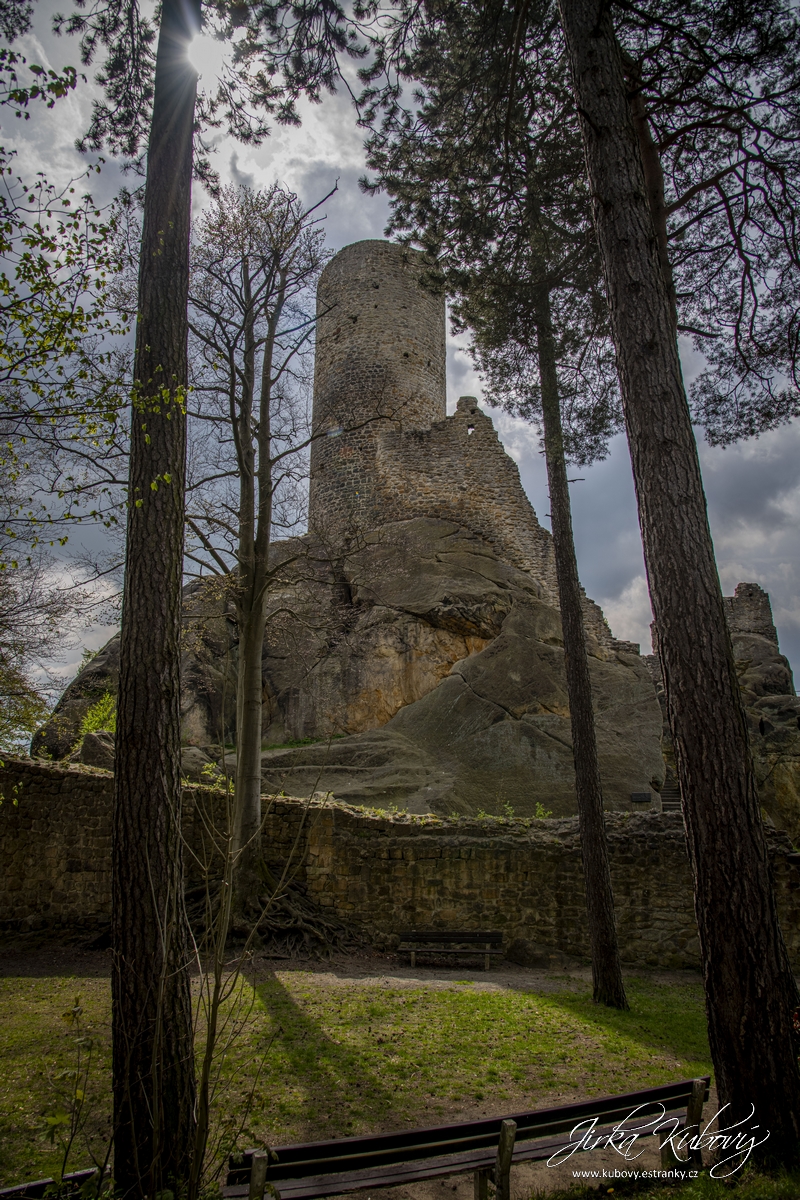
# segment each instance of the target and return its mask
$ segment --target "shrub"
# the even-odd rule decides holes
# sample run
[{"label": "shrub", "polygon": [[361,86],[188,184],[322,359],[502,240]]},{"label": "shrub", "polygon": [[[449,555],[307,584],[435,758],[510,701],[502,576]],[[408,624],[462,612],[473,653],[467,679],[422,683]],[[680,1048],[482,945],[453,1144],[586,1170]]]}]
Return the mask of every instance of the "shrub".
[{"label": "shrub", "polygon": [[95,704],[90,707],[82,721],[80,729],[81,738],[88,733],[103,730],[116,733],[116,697],[107,691]]}]

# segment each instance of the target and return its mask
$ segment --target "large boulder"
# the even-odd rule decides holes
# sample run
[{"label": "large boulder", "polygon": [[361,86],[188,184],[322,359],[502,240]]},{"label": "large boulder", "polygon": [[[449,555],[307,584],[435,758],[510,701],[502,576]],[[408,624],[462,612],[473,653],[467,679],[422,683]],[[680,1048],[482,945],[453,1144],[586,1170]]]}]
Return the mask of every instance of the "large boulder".
[{"label": "large boulder", "polygon": [[[439,812],[535,814],[538,804],[559,816],[575,813],[574,769],[560,617],[530,575],[501,561],[492,545],[450,521],[420,518],[383,525],[352,551],[332,561],[308,537],[276,546],[276,561],[283,561],[270,596],[270,616],[262,661],[263,696],[262,759],[265,791],[298,794],[327,791],[351,803]],[[658,788],[663,777],[660,709],[641,658],[595,626],[588,641],[605,803],[610,808],[629,808],[631,793]],[[184,771],[198,777],[207,756],[219,761],[232,734],[236,646],[231,624],[210,593],[196,587],[187,591],[186,608],[191,620],[182,662],[183,741],[198,750]],[[83,672],[68,689],[55,714],[57,718],[117,685],[112,670]],[[101,662],[119,664],[116,641],[105,649]],[[55,739],[48,728],[36,737]]]},{"label": "large boulder", "polygon": [[79,673],[62,695],[49,719],[34,735],[31,745],[32,756],[59,760],[65,758],[75,749],[79,739],[81,725],[89,710],[109,693],[116,696],[119,682],[119,637],[114,637],[101,649]]},{"label": "large boulder", "polygon": [[[228,603],[214,581],[189,584],[184,591],[184,630],[181,669],[182,686],[181,701],[182,741],[185,745],[206,746],[223,743],[232,737],[235,726],[236,656],[235,628],[228,612]],[[119,685],[120,642],[116,634],[83,668],[61,696],[50,718],[34,735],[31,745],[32,756],[61,760],[73,753],[81,761],[80,728],[88,711],[108,694],[117,696]]]},{"label": "large boulder", "polygon": [[[341,800],[384,807],[394,804],[413,812],[462,813],[502,813],[511,807],[518,816],[535,815],[538,804],[558,816],[575,813],[574,770],[559,613],[521,589],[511,589],[511,605],[498,635],[486,647],[457,661],[440,683],[417,700],[403,706],[379,729],[345,738],[266,752],[261,759],[265,790],[298,793],[308,790],[328,790]],[[661,716],[649,676],[636,654],[612,652],[595,644],[590,660],[605,804],[609,808],[630,808],[630,794],[659,787],[664,776],[660,749]]]},{"label": "large boulder", "polygon": [[76,757],[78,762],[84,765],[100,768],[113,772],[114,768],[115,748],[115,733],[105,730],[98,730],[84,735]]},{"label": "large boulder", "polygon": [[[777,828],[785,831],[796,845],[800,845],[800,699],[796,696],[790,663],[780,651],[767,596],[756,584],[738,584],[735,596],[726,599],[734,658],[747,718],[760,801],[764,812]],[[664,723],[662,743],[669,783],[677,797],[674,749],[667,720],[665,697],[660,665],[656,655],[643,660],[650,670],[662,708]]]}]

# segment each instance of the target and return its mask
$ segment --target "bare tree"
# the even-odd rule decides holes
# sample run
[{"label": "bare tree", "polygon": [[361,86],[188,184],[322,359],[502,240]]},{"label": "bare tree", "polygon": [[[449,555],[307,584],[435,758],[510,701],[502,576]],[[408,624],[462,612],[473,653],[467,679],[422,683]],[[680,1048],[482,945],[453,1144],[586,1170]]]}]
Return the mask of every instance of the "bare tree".
[{"label": "bare tree", "polygon": [[192,423],[196,432],[188,520],[193,539],[186,556],[204,571],[229,576],[238,627],[237,744],[233,846],[239,860],[237,870],[237,910],[257,894],[261,807],[262,653],[271,589],[276,570],[287,568],[287,556],[270,548],[274,537],[298,531],[305,514],[304,489],[312,433],[309,414],[310,358],[315,326],[315,288],[326,258],[323,234],[313,210],[305,210],[294,195],[274,185],[265,192],[227,188],[197,223],[193,248],[190,311],[193,380]]}]

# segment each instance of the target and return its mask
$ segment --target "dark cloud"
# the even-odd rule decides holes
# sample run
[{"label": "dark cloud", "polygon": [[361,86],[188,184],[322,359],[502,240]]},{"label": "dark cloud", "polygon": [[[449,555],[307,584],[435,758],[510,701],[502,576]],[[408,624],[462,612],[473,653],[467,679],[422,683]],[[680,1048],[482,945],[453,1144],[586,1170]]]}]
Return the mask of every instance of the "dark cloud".
[{"label": "dark cloud", "polygon": [[239,169],[239,152],[235,150],[230,154],[229,165],[229,170],[232,182],[238,187],[255,188],[255,177],[252,173],[244,172]]},{"label": "dark cloud", "polygon": [[309,206],[317,203],[336,185],[337,190],[324,205],[326,242],[330,249],[338,250],[353,242],[373,238],[383,238],[389,215],[389,202],[383,195],[373,197],[362,192],[357,182],[364,169],[356,166],[339,167],[325,162],[313,162],[305,165],[297,173],[295,187],[304,203]]},{"label": "dark cloud", "polygon": [[[790,658],[800,663],[800,423],[724,451],[701,444],[700,453],[721,580],[728,595],[741,580],[758,582],[770,592],[782,647]],[[357,181],[365,171],[362,141],[349,96],[343,91],[317,105],[301,103],[301,128],[275,127],[261,147],[243,147],[216,133],[214,162],[224,181],[265,187],[277,181],[297,192],[306,205],[317,203],[338,180],[338,191],[326,204],[325,228],[328,244],[335,251],[356,240],[382,237],[389,213],[387,197],[362,194]],[[575,533],[581,577],[587,592],[604,607],[615,634],[648,644],[649,609],[629,458],[624,437],[614,439],[607,461],[573,472],[585,481],[571,485]],[[53,108],[4,131],[4,140],[18,147],[20,165],[27,173],[42,170],[62,182],[84,169],[85,161],[74,149],[74,140],[88,124],[92,94],[91,83]],[[490,411],[500,435],[519,466],[523,482],[542,523],[549,526],[546,476],[537,436],[522,423]],[[48,30],[58,0],[39,0],[35,30],[22,48],[30,60],[57,67],[76,60],[77,46],[71,39],[53,39]],[[482,393],[461,339],[448,343],[448,404],[452,410],[458,395]],[[123,181],[117,166],[109,163],[91,187],[101,201],[110,199]],[[682,347],[687,383],[703,365],[689,345]],[[198,187],[194,199],[196,211],[209,201]]]}]

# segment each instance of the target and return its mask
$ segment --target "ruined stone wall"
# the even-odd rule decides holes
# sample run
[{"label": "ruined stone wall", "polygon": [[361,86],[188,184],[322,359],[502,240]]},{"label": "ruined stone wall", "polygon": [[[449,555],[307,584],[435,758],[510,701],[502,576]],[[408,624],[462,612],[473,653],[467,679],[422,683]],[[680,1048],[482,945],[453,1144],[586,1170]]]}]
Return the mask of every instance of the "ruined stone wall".
[{"label": "ruined stone wall", "polygon": [[472,396],[460,398],[456,413],[421,431],[390,430],[382,434],[377,444],[376,481],[382,509],[398,520],[405,516],[438,517],[458,522],[489,541],[500,558],[529,573],[540,583],[543,601],[557,606],[557,587],[551,535],[539,523],[522,486],[517,466],[505,451],[490,418],[483,413]]},{"label": "ruined stone wall", "polygon": [[[390,948],[403,927],[502,929],[506,946],[520,938],[575,956],[588,957],[582,869],[576,819],[545,821],[450,819],[394,816],[315,801],[309,805],[287,798],[272,801],[265,823],[264,852],[270,863],[282,863],[297,844],[302,864],[299,874],[315,901],[364,932],[374,944]],[[0,921],[5,929],[103,928],[110,914],[110,826],[112,783],[110,775],[27,762],[8,762],[0,777]],[[609,814],[606,818],[622,960],[638,966],[691,967],[698,965],[698,945],[683,827],[680,814]],[[773,874],[784,936],[795,968],[800,968],[800,872],[787,837],[768,829]],[[195,857],[201,862],[208,853],[205,813],[222,810],[222,798],[201,788],[184,790],[184,831],[190,852],[190,885],[201,878]]]},{"label": "ruined stone wall", "polygon": [[[479,407],[475,397],[460,397],[455,415],[434,424],[430,429],[404,432],[396,429],[383,433],[377,442],[376,483],[382,511],[396,519],[415,515],[455,520],[486,539],[495,549],[499,557],[531,575],[540,586],[541,599],[555,607],[559,605],[552,535],[540,524],[521,483],[517,465],[506,452],[490,419]],[[614,642],[600,607],[584,596],[584,617],[587,629],[602,645]]]},{"label": "ruined stone wall", "polygon": [[[5,756],[0,775],[0,928],[18,930],[49,928],[102,929],[109,923],[111,900],[111,817],[113,798],[113,777],[107,771],[81,766],[52,765],[38,760],[14,760]],[[211,875],[220,869],[220,856],[209,830],[225,828],[225,798],[218,791],[190,785],[183,789],[183,830],[188,852],[184,855],[188,887],[202,883],[206,868]],[[276,815],[269,825],[269,844],[276,859],[288,858],[303,820],[302,806],[295,802],[288,810],[291,820]]]},{"label": "ruined stone wall", "polygon": [[420,287],[419,277],[423,269],[420,253],[392,243],[372,239],[350,245],[337,254],[323,271],[318,287],[313,429],[327,433],[312,445],[309,520],[310,529],[335,534],[340,530],[373,528],[382,521],[374,493],[375,443],[381,432],[393,424],[406,429],[423,429],[446,416],[445,300]]},{"label": "ruined stone wall", "polygon": [[723,597],[729,629],[732,634],[741,633],[757,634],[766,638],[778,645],[777,633],[773,621],[769,594],[758,585],[753,583],[741,583],[736,586],[734,597]]}]

